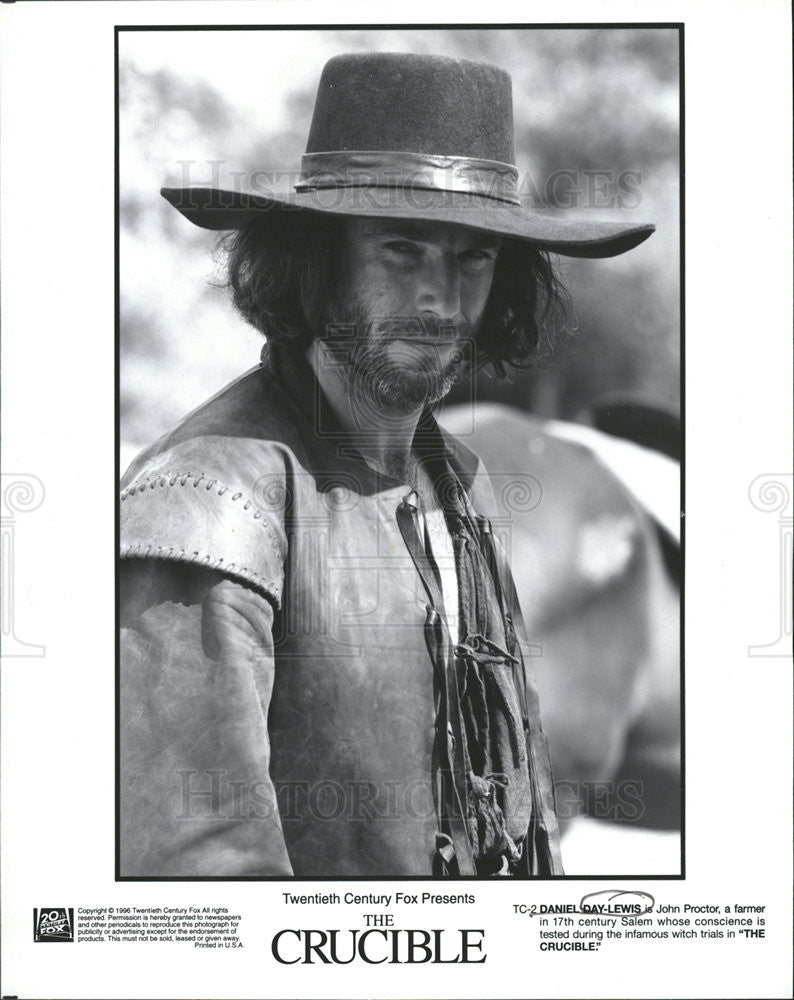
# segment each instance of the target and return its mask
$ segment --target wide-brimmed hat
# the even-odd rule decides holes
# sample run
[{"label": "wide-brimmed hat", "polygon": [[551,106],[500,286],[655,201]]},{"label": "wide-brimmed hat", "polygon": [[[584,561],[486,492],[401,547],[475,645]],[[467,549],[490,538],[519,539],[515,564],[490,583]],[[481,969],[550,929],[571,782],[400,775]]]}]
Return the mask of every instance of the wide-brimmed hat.
[{"label": "wide-brimmed hat", "polygon": [[635,247],[654,231],[654,225],[572,219],[522,206],[515,163],[511,79],[505,71],[489,64],[427,55],[378,53],[340,55],[326,63],[321,78],[301,173],[292,193],[200,187],[163,188],[160,193],[192,223],[211,230],[237,230],[253,218],[269,211],[299,210],[341,216],[387,217],[455,223],[528,242],[541,249],[574,257],[611,257]]}]

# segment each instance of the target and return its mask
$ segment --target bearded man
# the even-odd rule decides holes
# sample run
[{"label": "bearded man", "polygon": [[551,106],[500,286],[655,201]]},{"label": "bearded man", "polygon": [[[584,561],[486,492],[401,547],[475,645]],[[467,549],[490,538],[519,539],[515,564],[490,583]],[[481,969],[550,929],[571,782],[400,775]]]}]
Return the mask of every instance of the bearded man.
[{"label": "bearded man", "polygon": [[376,54],[336,57],[324,67],[298,190],[285,198],[207,189],[163,189],[164,196],[194,224],[232,233],[224,239],[235,306],[267,339],[260,363],[180,423],[138,458],[124,477],[121,508],[120,876],[466,876],[562,874],[552,779],[511,573],[490,524],[493,500],[485,471],[476,455],[438,427],[432,410],[456,381],[478,366],[524,366],[539,344],[542,314],[558,291],[548,252],[604,258],[632,248],[652,233],[653,226],[570,222],[526,211],[518,201],[509,77],[496,67],[438,57]]}]

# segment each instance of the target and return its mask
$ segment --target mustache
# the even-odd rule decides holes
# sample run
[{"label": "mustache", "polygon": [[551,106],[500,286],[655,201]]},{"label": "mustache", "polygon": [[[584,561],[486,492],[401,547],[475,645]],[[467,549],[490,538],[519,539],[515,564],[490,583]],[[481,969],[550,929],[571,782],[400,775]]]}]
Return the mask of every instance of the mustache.
[{"label": "mustache", "polygon": [[377,309],[368,308],[360,296],[343,286],[327,303],[322,316],[322,330],[318,332],[319,336],[328,342],[343,346],[390,340],[413,341],[419,343],[446,345],[457,341],[463,347],[474,340],[478,331],[480,316],[473,323],[461,314],[443,318],[431,312],[391,314],[378,314]]},{"label": "mustache", "polygon": [[327,332],[332,339],[395,339],[435,344],[445,344],[472,337],[474,331],[471,324],[465,320],[451,321],[432,316],[396,316],[377,318],[351,317],[352,322],[328,324]]},{"label": "mustache", "polygon": [[379,337],[434,343],[447,343],[456,341],[471,334],[471,325],[463,320],[458,321],[444,320],[434,316],[409,316],[407,317],[389,317],[377,320],[372,325],[373,333]]}]

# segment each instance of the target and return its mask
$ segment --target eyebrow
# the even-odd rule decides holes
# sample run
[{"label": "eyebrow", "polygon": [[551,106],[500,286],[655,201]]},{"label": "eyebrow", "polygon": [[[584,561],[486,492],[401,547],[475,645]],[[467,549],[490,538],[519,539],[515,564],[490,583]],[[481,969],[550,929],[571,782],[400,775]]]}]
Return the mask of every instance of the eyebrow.
[{"label": "eyebrow", "polygon": [[[373,225],[366,234],[373,237],[396,236],[421,242],[427,240],[427,229],[420,223],[416,223],[409,220],[377,220]],[[501,238],[490,233],[471,231],[472,248],[481,249],[498,249],[501,244]]]}]

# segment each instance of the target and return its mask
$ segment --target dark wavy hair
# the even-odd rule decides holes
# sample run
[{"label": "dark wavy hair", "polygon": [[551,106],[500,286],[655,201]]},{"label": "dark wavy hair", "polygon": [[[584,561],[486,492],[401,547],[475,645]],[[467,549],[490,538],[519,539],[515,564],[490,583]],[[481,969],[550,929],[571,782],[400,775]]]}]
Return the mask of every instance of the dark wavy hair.
[{"label": "dark wavy hair", "polygon": [[[339,217],[289,209],[276,209],[255,217],[242,228],[220,238],[217,250],[226,263],[224,284],[230,288],[235,307],[244,319],[274,344],[305,349],[322,330],[326,305],[343,279],[343,220]],[[498,376],[505,377],[507,367],[525,371],[550,353],[557,331],[563,327],[570,307],[567,294],[548,255],[522,241],[505,238],[499,252],[492,287],[477,334],[475,368],[491,365]]]}]

